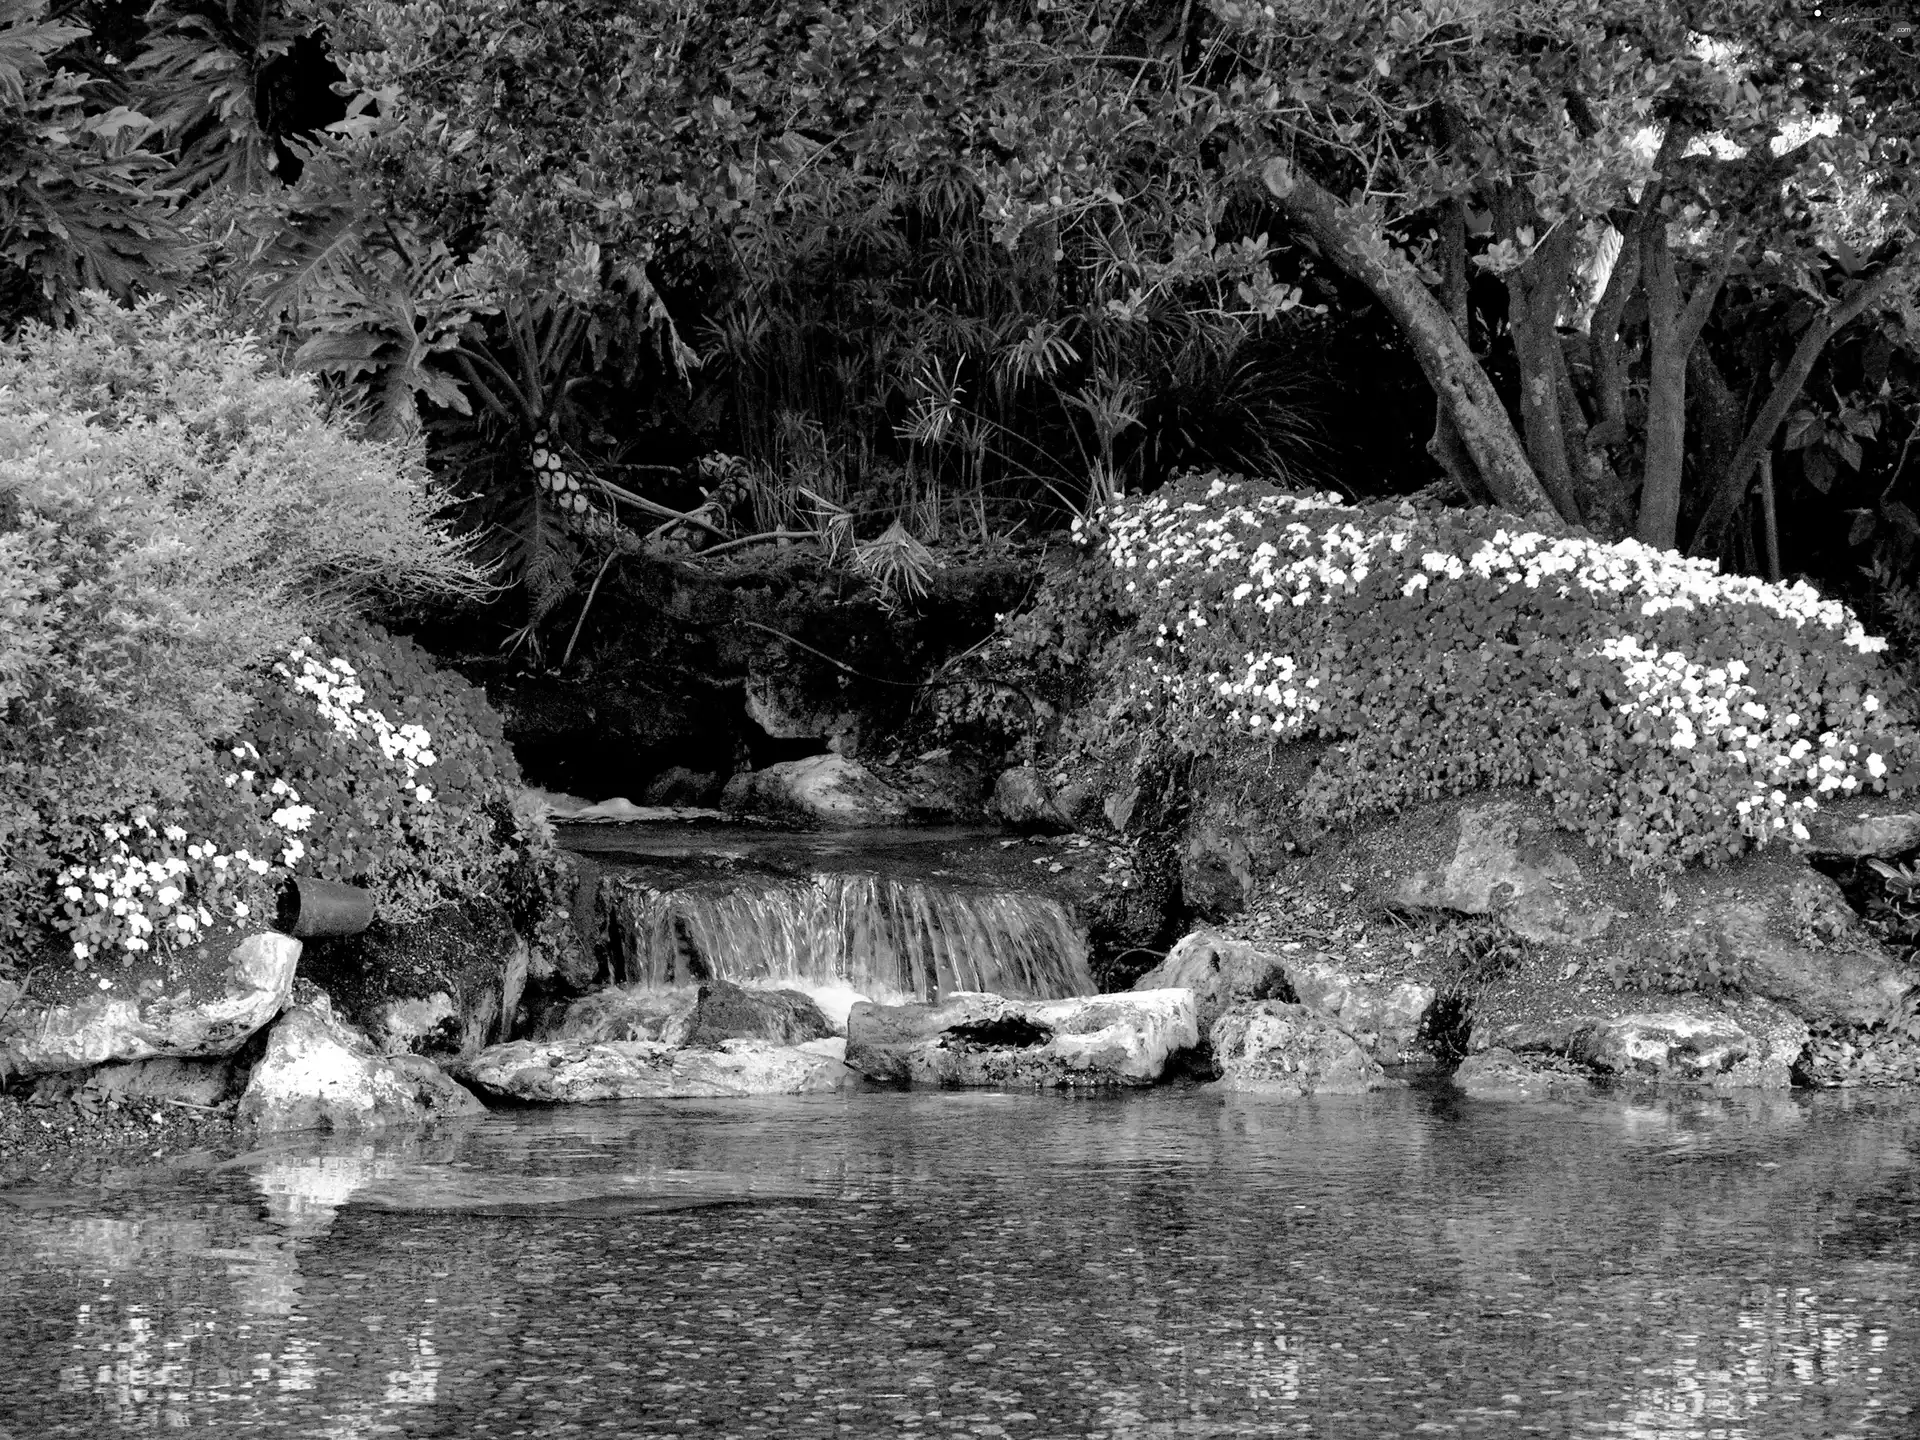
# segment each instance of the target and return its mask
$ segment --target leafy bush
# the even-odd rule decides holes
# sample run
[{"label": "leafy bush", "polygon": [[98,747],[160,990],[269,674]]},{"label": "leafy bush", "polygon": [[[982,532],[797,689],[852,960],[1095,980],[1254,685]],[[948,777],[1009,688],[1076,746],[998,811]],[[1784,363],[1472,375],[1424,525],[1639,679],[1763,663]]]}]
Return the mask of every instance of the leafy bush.
[{"label": "leafy bush", "polygon": [[1712,935],[1692,931],[1651,944],[1651,948],[1611,957],[1604,966],[1608,980],[1618,990],[1654,993],[1719,995],[1747,993],[1753,979],[1752,967],[1740,958],[1724,956]]},{"label": "leafy bush", "polygon": [[[195,848],[218,835],[216,854],[272,855],[276,845],[237,779],[231,748],[252,707],[258,667],[309,630],[386,599],[473,594],[485,580],[435,518],[436,497],[414,450],[359,441],[324,408],[310,380],[277,375],[250,338],[225,329],[201,306],[117,308],[98,296],[84,298],[78,323],[65,332],[30,326],[0,360],[0,854],[0,948],[31,949],[55,911],[56,897],[91,908],[95,871],[108,875],[109,898],[146,904],[135,892],[181,888],[164,863],[189,864],[168,827],[196,826]],[[247,900],[208,875],[204,896],[226,905]],[[79,863],[87,883],[59,875]]]},{"label": "leafy bush", "polygon": [[1912,731],[1896,709],[1902,686],[1849,610],[1803,585],[1770,584],[1642,545],[1520,530],[1509,515],[1382,504],[1364,509],[1218,476],[1201,476],[1101,511],[1080,533],[1097,558],[1004,633],[1002,657],[1014,667],[1046,667],[1061,635],[1098,636],[1106,612],[1127,622],[1111,701],[1092,722],[1100,745],[1140,745],[1143,732],[1190,754],[1311,739],[1335,742],[1305,792],[1307,814],[1329,822],[1495,785],[1532,785],[1551,799],[1559,822],[1638,868],[1723,860],[1778,837],[1806,838],[1803,816],[1827,796],[1909,789],[1918,777]]}]

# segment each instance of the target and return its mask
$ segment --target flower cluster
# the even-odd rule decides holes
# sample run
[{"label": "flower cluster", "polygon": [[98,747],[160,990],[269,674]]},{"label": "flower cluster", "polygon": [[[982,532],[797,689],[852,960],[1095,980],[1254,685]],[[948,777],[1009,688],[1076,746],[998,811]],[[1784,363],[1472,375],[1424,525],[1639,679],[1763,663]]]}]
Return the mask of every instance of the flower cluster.
[{"label": "flower cluster", "polygon": [[1219,732],[1271,742],[1311,737],[1335,743],[1308,790],[1308,806],[1326,820],[1490,785],[1530,784],[1547,792],[1561,820],[1634,864],[1720,859],[1779,835],[1806,839],[1805,816],[1825,797],[1909,786],[1917,779],[1911,733],[1894,712],[1898,684],[1853,613],[1804,584],[1772,584],[1636,543],[1515,528],[1509,515],[1391,504],[1355,508],[1332,496],[1287,494],[1252,482],[1200,476],[1100,512],[1080,535],[1105,563],[1106,595],[1127,616],[1146,664],[1121,686],[1135,713],[1200,751],[1220,744]]},{"label": "flower cluster", "polygon": [[128,957],[152,949],[157,941],[188,942],[197,940],[220,921],[245,921],[251,913],[247,877],[266,876],[271,866],[244,848],[224,852],[211,840],[195,840],[184,827],[172,824],[156,827],[145,814],[136,814],[127,824],[103,824],[100,837],[107,848],[86,863],[67,866],[57,874],[75,961],[83,963],[117,949]]},{"label": "flower cluster", "polygon": [[416,781],[419,769],[436,764],[431,734],[425,727],[414,723],[394,724],[380,709],[366,705],[367,694],[353,665],[341,656],[324,661],[316,656],[317,642],[304,636],[288,656],[298,673],[284,663],[275,663],[273,672],[289,680],[294,689],[311,697],[321,716],[330,722],[337,733],[358,741],[364,728],[385,760],[401,769],[411,787],[414,801],[422,805],[432,803],[432,788]]}]

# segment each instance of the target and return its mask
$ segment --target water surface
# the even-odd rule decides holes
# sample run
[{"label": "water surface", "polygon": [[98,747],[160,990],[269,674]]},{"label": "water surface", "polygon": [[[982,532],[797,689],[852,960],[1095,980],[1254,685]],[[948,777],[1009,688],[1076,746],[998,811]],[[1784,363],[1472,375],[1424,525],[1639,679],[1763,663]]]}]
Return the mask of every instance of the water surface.
[{"label": "water surface", "polygon": [[76,1179],[49,1173],[0,1188],[0,1429],[15,1439],[169,1434],[332,1437],[978,1435],[1105,1437],[1448,1434],[1709,1437],[1912,1436],[1920,1431],[1920,1192],[1914,1168],[1920,1101],[1835,1095],[1608,1099],[1581,1106],[1481,1106],[1414,1092],[1280,1104],[1174,1089],[1117,1097],[867,1092],[841,1097],[619,1105],[487,1117],[427,1136],[303,1141],[246,1157]]}]

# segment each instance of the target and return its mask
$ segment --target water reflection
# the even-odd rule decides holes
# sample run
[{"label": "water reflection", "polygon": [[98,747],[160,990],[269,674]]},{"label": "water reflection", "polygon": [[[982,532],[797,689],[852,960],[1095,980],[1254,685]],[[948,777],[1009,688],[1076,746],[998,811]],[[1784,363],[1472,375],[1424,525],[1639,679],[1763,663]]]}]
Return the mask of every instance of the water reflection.
[{"label": "water reflection", "polygon": [[1166,1092],[1117,1099],[878,1093],[754,1103],[639,1104],[489,1118],[424,1136],[290,1144],[226,1164],[122,1175],[92,1187],[23,1183],[1,1188],[0,1429],[26,1438],[191,1432],[237,1435],[883,1435],[952,1433],[1105,1437],[1545,1433],[1646,1438],[1914,1434],[1920,1194],[1913,1177],[1920,1104],[1834,1097],[1703,1097],[1542,1108],[1476,1106],[1404,1093],[1295,1104]]}]

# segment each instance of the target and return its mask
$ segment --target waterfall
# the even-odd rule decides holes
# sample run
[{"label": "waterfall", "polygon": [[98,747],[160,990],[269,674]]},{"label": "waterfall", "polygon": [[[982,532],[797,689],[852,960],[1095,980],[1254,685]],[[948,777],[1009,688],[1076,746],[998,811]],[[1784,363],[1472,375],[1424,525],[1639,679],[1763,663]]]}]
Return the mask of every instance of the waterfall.
[{"label": "waterfall", "polygon": [[877,1001],[929,1000],[954,991],[989,991],[1020,998],[1057,998],[1094,993],[1085,938],[1060,902],[1035,894],[856,873],[824,873],[805,878],[735,875],[673,883],[654,871],[606,876],[600,891],[610,972],[616,981],[651,986],[686,985],[698,979],[695,957],[716,975],[739,983],[850,990]]}]

